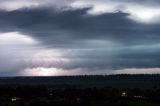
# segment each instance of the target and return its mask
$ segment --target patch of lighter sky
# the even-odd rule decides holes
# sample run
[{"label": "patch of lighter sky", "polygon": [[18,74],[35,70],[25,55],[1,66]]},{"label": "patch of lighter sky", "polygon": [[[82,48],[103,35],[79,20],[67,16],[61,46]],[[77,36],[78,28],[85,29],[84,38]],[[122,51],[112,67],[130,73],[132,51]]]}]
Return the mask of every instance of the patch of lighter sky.
[{"label": "patch of lighter sky", "polygon": [[160,68],[123,68],[125,69],[113,70],[112,73],[115,74],[160,74]]},{"label": "patch of lighter sky", "polygon": [[37,42],[36,40],[32,38],[27,35],[23,34],[19,32],[8,32],[4,33],[0,33],[0,45],[13,45],[11,46],[16,45],[21,45],[19,44],[24,45],[29,45],[38,44],[38,40]]},{"label": "patch of lighter sky", "polygon": [[147,4],[143,4],[143,5],[135,3],[131,3],[127,2],[126,3],[122,2],[118,2],[108,1],[105,2],[99,1],[100,2],[96,1],[76,1],[71,4],[71,7],[76,9],[81,8],[92,7],[89,11],[88,9],[88,14],[93,15],[93,16],[96,15],[100,15],[106,13],[115,13],[119,11],[121,11],[125,13],[129,13],[128,18],[133,20],[137,22],[149,24],[160,22],[160,18],[159,20],[160,14],[160,8],[158,7],[151,6]]}]

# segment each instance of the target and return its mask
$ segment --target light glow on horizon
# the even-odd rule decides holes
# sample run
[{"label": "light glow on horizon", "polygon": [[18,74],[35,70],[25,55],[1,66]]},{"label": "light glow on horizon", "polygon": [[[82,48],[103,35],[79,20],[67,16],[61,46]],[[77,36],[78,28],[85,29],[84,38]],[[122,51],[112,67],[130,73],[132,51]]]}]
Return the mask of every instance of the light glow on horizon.
[{"label": "light glow on horizon", "polygon": [[23,70],[21,74],[25,76],[53,76],[57,75],[59,70],[60,70],[62,69],[50,68],[38,67],[36,68],[28,68]]}]

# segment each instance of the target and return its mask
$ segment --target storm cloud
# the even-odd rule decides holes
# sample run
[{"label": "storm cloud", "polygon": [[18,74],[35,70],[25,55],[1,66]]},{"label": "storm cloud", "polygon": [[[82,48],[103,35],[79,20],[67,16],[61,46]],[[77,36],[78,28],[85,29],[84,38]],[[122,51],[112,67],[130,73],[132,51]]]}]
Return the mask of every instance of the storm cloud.
[{"label": "storm cloud", "polygon": [[[160,66],[159,58],[160,56],[160,22],[158,18],[160,17],[160,5],[158,0],[133,0],[135,1],[122,0],[121,2],[117,0],[113,1],[109,0],[81,1],[70,0],[68,1],[62,0],[61,2],[52,0],[22,0],[17,6],[13,4],[19,0],[7,0],[1,1],[3,5],[0,11],[0,52],[0,71],[1,75],[24,75],[28,72],[30,76],[30,72],[34,71],[34,73],[40,72],[45,69],[51,71],[57,69],[61,74],[56,73],[56,75],[94,74],[130,73],[130,68],[132,73],[143,69],[142,73],[157,73]],[[9,4],[14,5],[10,8]],[[152,69],[156,69],[156,71],[152,71]],[[54,76],[54,73],[50,74]],[[142,9],[144,10],[137,10]]]}]

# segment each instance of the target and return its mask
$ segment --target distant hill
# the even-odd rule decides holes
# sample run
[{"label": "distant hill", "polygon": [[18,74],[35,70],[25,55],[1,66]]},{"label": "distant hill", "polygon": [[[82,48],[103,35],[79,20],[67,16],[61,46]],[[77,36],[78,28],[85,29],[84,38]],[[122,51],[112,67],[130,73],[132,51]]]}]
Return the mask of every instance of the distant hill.
[{"label": "distant hill", "polygon": [[10,86],[29,85],[42,85],[59,87],[63,88],[64,87],[68,87],[72,86],[82,88],[96,87],[99,88],[138,88],[142,88],[146,89],[151,88],[155,88],[160,87],[160,74],[142,74],[132,75],[126,74],[123,74],[119,75],[96,75],[72,76],[63,76],[45,77],[0,77],[0,86]]}]

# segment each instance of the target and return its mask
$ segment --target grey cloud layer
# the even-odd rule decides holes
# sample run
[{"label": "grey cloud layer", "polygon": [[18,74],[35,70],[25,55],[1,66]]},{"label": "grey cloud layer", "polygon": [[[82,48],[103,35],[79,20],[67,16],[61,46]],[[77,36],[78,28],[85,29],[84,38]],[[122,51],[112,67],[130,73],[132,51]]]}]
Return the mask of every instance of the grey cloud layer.
[{"label": "grey cloud layer", "polygon": [[[127,68],[151,68],[160,67],[159,59],[160,55],[160,24],[156,23],[152,24],[138,23],[128,18],[129,13],[125,13],[121,11],[114,13],[107,13],[93,16],[86,13],[92,8],[86,8],[74,10],[75,9],[68,9],[64,11],[57,11],[53,9],[44,7],[42,8],[28,8],[20,9],[12,11],[0,11],[0,32],[10,32],[17,31],[25,34],[41,42],[41,45],[50,48],[66,51],[64,57],[70,60],[70,63],[65,63],[55,64],[51,63],[51,66],[59,68],[68,69],[85,68],[90,71],[95,70],[105,70]],[[27,64],[26,68],[27,67],[39,67],[39,63],[38,65]],[[10,58],[6,57],[6,65]],[[4,56],[0,53],[0,59]],[[156,3],[157,1],[155,0],[151,3]],[[144,3],[148,0],[143,0]],[[69,52],[66,50],[71,50]],[[1,59],[0,63],[2,63]],[[20,63],[17,64],[22,65]]]},{"label": "grey cloud layer", "polygon": [[[160,30],[159,31],[160,24],[147,24],[137,23],[127,18],[127,16],[131,14],[121,12],[113,13],[108,13],[96,16],[87,15],[87,11],[91,8],[87,8],[78,10],[71,10],[59,12],[54,11],[48,8],[44,9],[38,9],[27,9],[17,10],[10,12],[1,11],[0,14],[0,20],[2,28],[1,31],[15,31],[17,30],[24,33],[27,33],[32,36],[38,39],[42,40],[43,43],[48,43],[54,46],[55,45],[65,47],[67,43],[70,46],[72,46],[72,42],[76,44],[76,42],[78,47],[81,43],[86,43],[83,41],[98,40],[108,40],[128,45],[129,44],[133,45],[150,44],[155,44],[159,42],[159,38]],[[61,44],[63,45],[58,45]]]}]

